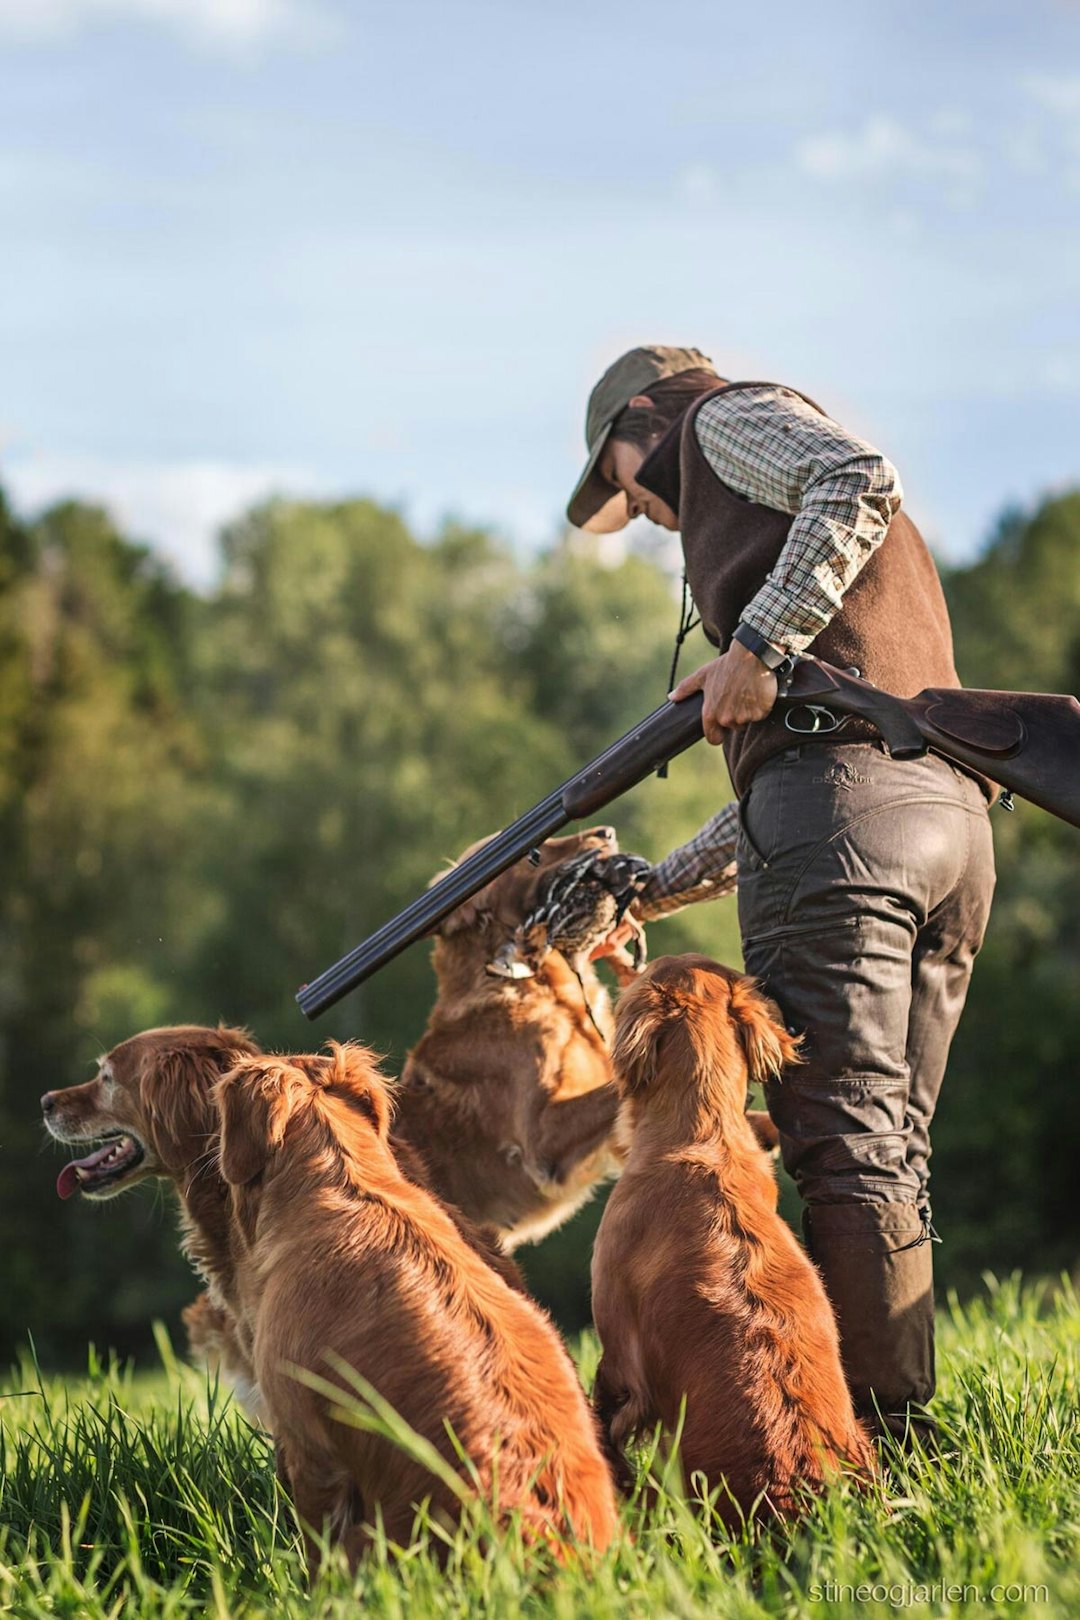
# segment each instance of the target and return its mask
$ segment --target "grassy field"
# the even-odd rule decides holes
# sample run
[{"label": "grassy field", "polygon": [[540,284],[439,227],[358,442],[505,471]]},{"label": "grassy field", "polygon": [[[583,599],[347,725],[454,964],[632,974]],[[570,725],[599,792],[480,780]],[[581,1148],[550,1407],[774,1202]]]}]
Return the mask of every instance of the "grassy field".
[{"label": "grassy field", "polygon": [[[706,1506],[688,1507],[664,1488],[650,1505],[629,1504],[622,1544],[594,1566],[557,1569],[509,1533],[492,1538],[478,1521],[460,1531],[442,1568],[423,1532],[406,1552],[381,1548],[354,1580],[333,1565],[309,1591],[288,1506],[276,1486],[268,1444],[221,1391],[176,1361],[162,1338],[162,1367],[149,1373],[91,1363],[78,1379],[45,1378],[30,1360],[13,1374],[0,1395],[0,1607],[17,1616],[141,1617],[222,1616],[344,1616],[357,1610],[398,1620],[475,1616],[626,1616],[748,1620],[757,1616],[877,1615],[907,1608],[922,1616],[999,1610],[1014,1615],[1080,1615],[1080,1302],[1072,1288],[1026,1289],[1011,1281],[948,1313],[942,1324],[940,1414],[945,1456],[934,1466],[889,1455],[886,1491],[866,1498],[843,1485],[815,1505],[799,1529],[779,1535],[752,1529],[734,1540],[711,1526]],[[586,1337],[578,1350],[584,1376],[591,1377],[596,1346]]]}]

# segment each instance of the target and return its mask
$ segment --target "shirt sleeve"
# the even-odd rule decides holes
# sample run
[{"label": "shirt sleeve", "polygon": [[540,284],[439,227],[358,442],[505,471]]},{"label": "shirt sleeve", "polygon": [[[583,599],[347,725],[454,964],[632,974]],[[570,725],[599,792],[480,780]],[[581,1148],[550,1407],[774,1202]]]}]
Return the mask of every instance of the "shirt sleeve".
[{"label": "shirt sleeve", "polygon": [[649,921],[675,912],[692,903],[719,898],[736,889],[736,845],[738,834],[738,804],[733,802],[726,805],[690,840],[672,851],[654,867],[643,890],[639,894],[631,909],[640,920]]},{"label": "shirt sleeve", "polygon": [[767,385],[718,394],[700,409],[694,423],[702,451],[719,478],[746,498],[792,515],[795,519],[773,570],[752,600],[743,607],[741,618],[777,647],[789,652],[804,652],[841,607],[844,594],[883,538],[904,494],[895,468],[870,444],[852,435],[790,390]]}]

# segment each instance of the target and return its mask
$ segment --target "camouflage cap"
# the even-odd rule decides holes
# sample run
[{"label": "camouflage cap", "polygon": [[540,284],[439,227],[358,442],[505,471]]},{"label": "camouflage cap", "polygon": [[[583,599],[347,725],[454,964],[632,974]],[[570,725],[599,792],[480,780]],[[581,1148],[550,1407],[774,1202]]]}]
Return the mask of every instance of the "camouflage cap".
[{"label": "camouflage cap", "polygon": [[567,515],[571,523],[590,532],[607,533],[623,528],[628,521],[627,497],[601,476],[597,465],[615,419],[636,395],[648,392],[650,385],[661,379],[699,368],[714,370],[712,362],[697,349],[659,346],[644,346],[627,351],[608,368],[590,394],[586,419],[587,463],[568,503]]}]

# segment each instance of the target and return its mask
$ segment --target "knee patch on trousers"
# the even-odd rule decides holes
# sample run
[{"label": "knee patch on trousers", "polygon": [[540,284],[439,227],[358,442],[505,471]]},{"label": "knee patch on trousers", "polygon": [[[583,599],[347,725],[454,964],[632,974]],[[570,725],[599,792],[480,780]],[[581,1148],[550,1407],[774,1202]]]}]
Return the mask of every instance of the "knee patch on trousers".
[{"label": "knee patch on trousers", "polygon": [[783,1163],[808,1201],[833,1202],[885,1197],[897,1202],[914,1201],[919,1193],[919,1181],[907,1163],[911,1126],[907,1116],[907,1084],[906,1079],[869,1075],[825,1079],[790,1070],[781,1080],[769,1082],[765,1089],[769,1110],[780,1132]]}]

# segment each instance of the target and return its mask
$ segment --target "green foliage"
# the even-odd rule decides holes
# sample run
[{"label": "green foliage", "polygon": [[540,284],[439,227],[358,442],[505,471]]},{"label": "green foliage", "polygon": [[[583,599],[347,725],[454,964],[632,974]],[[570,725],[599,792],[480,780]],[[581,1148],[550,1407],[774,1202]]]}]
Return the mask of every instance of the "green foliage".
[{"label": "green foliage", "polygon": [[[950,1281],[970,1288],[988,1261],[999,1268],[1074,1266],[1080,1244],[1080,1207],[1075,1196],[1075,1144],[1080,1138],[1080,1098],[1074,1081],[1080,1038],[1080,833],[1032,806],[1018,802],[1015,815],[992,811],[999,880],[989,930],[950,1060],[935,1130],[935,1206],[946,1241],[942,1268]],[[958,666],[965,684],[1000,689],[1080,693],[1080,492],[1045,502],[1030,518],[1009,513],[980,561],[945,580],[956,634]]]},{"label": "green foliage", "polygon": [[[56,1159],[41,1157],[38,1094],[87,1077],[96,1054],[141,1027],[174,1020],[245,1023],[268,1045],[298,1049],[353,1034],[387,1052],[392,1069],[422,1028],[433,990],[425,947],[416,947],[312,1030],[293,1005],[293,990],[392,914],[467,844],[511,820],[663,698],[678,608],[670,580],[644,555],[610,564],[601,543],[576,539],[527,564],[489,535],[452,526],[422,545],[396,513],[369,502],[264,504],[225,534],[220,586],[196,597],[93,507],[62,505],[32,524],[19,524],[0,500],[0,1220],[17,1238],[0,1255],[0,1352],[32,1330],[46,1360],[77,1354],[88,1332],[127,1351],[141,1344],[155,1312],[174,1322],[193,1285],[177,1250],[170,1200],[147,1190],[100,1209],[60,1204],[51,1187]],[[1070,1151],[1080,1120],[1069,1055],[1080,1045],[1080,875],[1075,832],[1024,806],[1012,820],[995,811],[1001,878],[995,915],[943,1095],[936,1165],[943,1279],[971,1285],[984,1263],[1072,1265],[1080,1233]],[[1080,668],[1080,493],[1004,521],[982,560],[948,578],[961,670],[969,683],[1070,690]],[[657,858],[690,835],[731,794],[718,753],[699,747],[613,809],[624,847]],[[600,1199],[524,1260],[532,1282],[566,1327],[586,1321],[588,1254]],[[735,962],[740,948],[733,902],[696,907],[649,929],[652,953],[698,948]],[[684,651],[684,671],[709,656],[701,635]]]},{"label": "green foliage", "polygon": [[1080,569],[1077,552],[1080,541],[1080,490],[1046,501],[1031,515],[1012,509],[1003,516],[981,559],[969,568],[950,571],[946,583],[962,677],[966,685],[1002,690],[1073,691],[1080,687]]},{"label": "green foliage", "polygon": [[[0,644],[4,664],[0,721],[0,1056],[3,1068],[0,1119],[4,1157],[0,1188],[0,1213],[6,1233],[21,1235],[3,1254],[3,1338],[38,1325],[48,1343],[52,1325],[101,1322],[99,1300],[111,1300],[105,1321],[124,1327],[116,1301],[133,1266],[145,1266],[153,1280],[160,1244],[141,1229],[101,1246],[89,1223],[75,1229],[52,1194],[39,1151],[38,1093],[87,1077],[89,1060],[145,1010],[175,1007],[166,987],[192,900],[190,860],[198,839],[199,793],[189,782],[204,757],[203,743],[184,694],[192,601],[145,551],[122,540],[101,511],[66,504],[26,531],[8,523],[1,531]],[[99,1022],[106,1007],[118,1023],[113,1029]]]},{"label": "green foliage", "polygon": [[[601,1560],[557,1566],[513,1530],[494,1530],[479,1510],[450,1536],[420,1522],[414,1542],[402,1553],[381,1543],[353,1580],[337,1558],[309,1591],[291,1512],[275,1479],[270,1445],[216,1388],[165,1355],[165,1371],[147,1375],[92,1359],[86,1378],[47,1381],[29,1360],[0,1389],[0,1606],[26,1620],[66,1614],[85,1620],[163,1620],[167,1617],[344,1616],[362,1612],[395,1620],[486,1614],[566,1620],[678,1615],[688,1620],[743,1620],[890,1613],[909,1604],[927,1616],[956,1615],[980,1606],[1022,1617],[1077,1612],[1080,1509],[1080,1304],[1070,1287],[1021,1290],[1015,1281],[991,1289],[943,1323],[942,1390],[943,1457],[935,1464],[888,1449],[884,1488],[862,1494],[845,1482],[810,1504],[803,1524],[772,1533],[757,1525],[731,1536],[718,1525],[705,1502],[684,1503],[673,1473],[649,1447],[638,1458],[639,1494],[623,1508],[623,1539]],[[595,1367],[596,1344],[586,1336],[578,1355],[586,1379]],[[877,1594],[861,1602],[852,1594],[863,1582]]]},{"label": "green foliage", "polygon": [[[394,512],[359,500],[335,506],[274,502],[253,511],[224,536],[222,585],[209,597],[193,598],[94,509],[68,504],[23,527],[0,508],[0,1030],[3,1215],[10,1231],[32,1211],[34,1236],[0,1259],[0,1340],[12,1346],[29,1327],[49,1356],[74,1353],[89,1331],[125,1349],[139,1342],[154,1311],[174,1316],[192,1290],[162,1195],[144,1191],[102,1211],[60,1205],[40,1153],[39,1093],[86,1077],[97,1054],[142,1026],[181,1021],[246,1023],[266,1044],[301,1050],[332,1036],[360,1036],[398,1061],[422,1028],[433,990],[424,947],[414,950],[311,1030],[294,1005],[294,989],[393,913],[469,843],[514,818],[662,698],[674,607],[664,576],[636,556],[614,569],[567,547],[525,569],[491,536],[448,525],[434,543],[421,546]],[[719,756],[702,750],[619,807],[625,845],[658,856],[691,833],[728,794]],[[663,925],[657,940],[738,949],[729,907]],[[573,1233],[563,1256],[574,1270],[572,1322],[586,1320],[583,1255]]]}]

